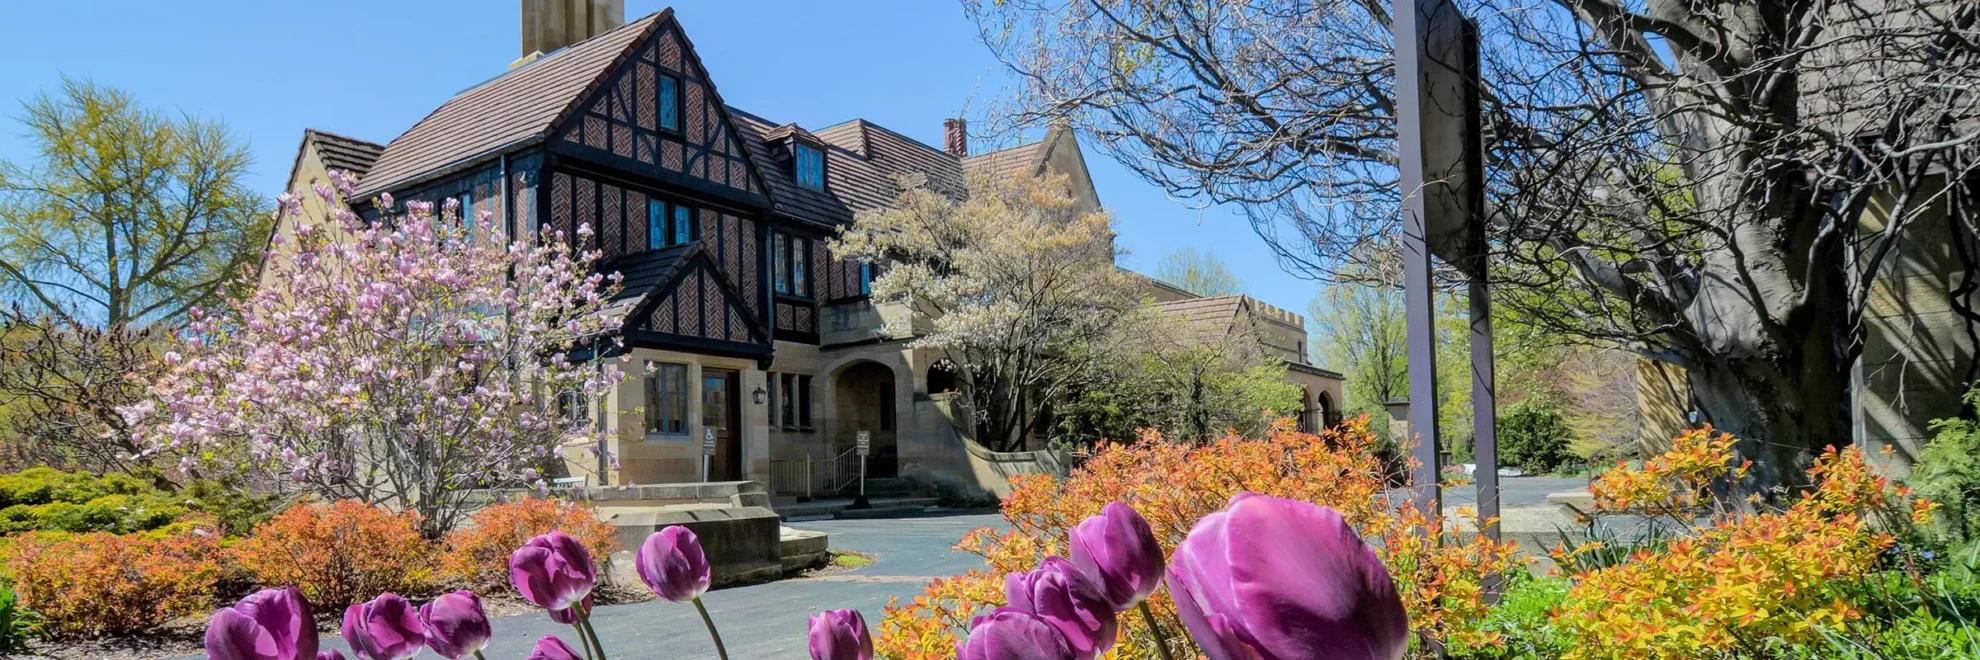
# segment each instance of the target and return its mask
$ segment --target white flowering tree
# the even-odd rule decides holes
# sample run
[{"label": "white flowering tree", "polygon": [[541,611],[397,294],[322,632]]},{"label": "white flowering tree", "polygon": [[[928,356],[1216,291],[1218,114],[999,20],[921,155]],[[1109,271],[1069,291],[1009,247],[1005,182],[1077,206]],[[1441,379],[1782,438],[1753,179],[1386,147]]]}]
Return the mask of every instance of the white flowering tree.
[{"label": "white flowering tree", "polygon": [[963,371],[960,385],[976,418],[976,438],[994,450],[1011,451],[1045,430],[1051,406],[1101,371],[1100,365],[1113,355],[1107,344],[1121,340],[1142,300],[1138,280],[1116,267],[1110,213],[1083,210],[1068,191],[1066,176],[1033,178],[971,179],[967,199],[958,201],[920,187],[909,188],[891,208],[862,212],[830,247],[837,256],[887,265],[870,287],[875,303],[905,305],[913,314],[890,319],[886,334],[912,338],[910,346],[942,350]]},{"label": "white flowering tree", "polygon": [[[461,519],[469,489],[501,485],[542,484],[539,468],[561,464],[562,447],[586,440],[591,452],[604,451],[581,410],[623,377],[610,361],[573,359],[592,354],[620,323],[601,312],[619,279],[594,272],[595,253],[574,253],[561,233],[507,244],[466,232],[451,198],[437,216],[430,203],[409,202],[398,216],[389,195],[380,198],[387,219],[368,223],[335,202],[331,219],[305,218],[298,197],[284,195],[280,212],[294,220],[292,237],[269,247],[265,266],[273,270],[253,293],[213,313],[194,311],[177,350],[164,354],[164,375],[150,387],[150,399],[124,411],[134,422],[134,441],[148,451],[175,457],[188,473],[238,474],[285,489],[418,511],[431,535],[450,529]],[[349,195],[355,183],[338,172],[332,179]],[[336,190],[319,184],[316,193],[333,203]],[[492,227],[485,212],[474,226]]]}]

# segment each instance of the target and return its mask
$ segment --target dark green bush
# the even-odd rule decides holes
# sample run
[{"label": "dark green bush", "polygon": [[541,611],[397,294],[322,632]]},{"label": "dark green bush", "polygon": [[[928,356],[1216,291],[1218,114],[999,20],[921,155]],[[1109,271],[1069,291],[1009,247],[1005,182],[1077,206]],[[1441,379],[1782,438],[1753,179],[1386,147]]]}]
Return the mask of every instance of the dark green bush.
[{"label": "dark green bush", "polygon": [[45,467],[39,467],[0,476],[0,533],[10,534],[37,531],[134,533],[158,529],[195,512],[210,514],[231,534],[245,533],[255,523],[269,515],[270,499],[248,495],[214,482],[197,482],[177,492],[161,490],[145,479],[126,474],[92,475],[84,472],[70,473]]},{"label": "dark green bush", "polygon": [[1570,588],[1569,581],[1556,577],[1534,577],[1524,572],[1514,572],[1506,575],[1507,580],[1501,599],[1477,625],[1479,630],[1499,633],[1501,645],[1472,647],[1454,643],[1448,657],[1469,660],[1539,660],[1557,658],[1570,647],[1570,639],[1554,629],[1551,619],[1552,611],[1563,602]]},{"label": "dark green bush", "polygon": [[1498,446],[1500,465],[1519,467],[1528,474],[1551,473],[1576,459],[1570,449],[1574,434],[1558,407],[1545,403],[1530,401],[1522,401],[1506,408],[1498,418]]},{"label": "dark green bush", "polygon": [[26,653],[28,639],[37,632],[38,616],[32,611],[22,606],[11,584],[4,580],[0,580],[0,654]]},{"label": "dark green bush", "polygon": [[[1936,516],[1935,528],[1953,541],[1980,538],[1980,422],[1970,418],[1950,418],[1933,421],[1931,426],[1936,434],[1921,453],[1908,482],[1920,496],[1939,503],[1942,507]],[[1967,393],[1966,401],[1980,417],[1980,387]]]}]

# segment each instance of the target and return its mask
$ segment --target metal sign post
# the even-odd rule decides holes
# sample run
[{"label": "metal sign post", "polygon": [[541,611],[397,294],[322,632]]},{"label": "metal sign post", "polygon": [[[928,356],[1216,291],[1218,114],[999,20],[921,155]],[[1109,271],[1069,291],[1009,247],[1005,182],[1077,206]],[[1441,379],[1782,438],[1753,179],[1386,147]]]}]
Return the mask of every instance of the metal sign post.
[{"label": "metal sign post", "polygon": [[870,432],[862,430],[856,433],[855,453],[858,459],[859,470],[858,489],[856,498],[851,508],[859,509],[870,508],[871,504],[865,492],[865,486],[867,467],[867,459],[870,454],[871,442]]},{"label": "metal sign post", "polygon": [[[1470,347],[1478,511],[1482,533],[1497,541],[1498,525],[1481,523],[1498,518],[1500,507],[1496,442],[1495,373],[1486,262],[1489,246],[1485,232],[1484,157],[1478,27],[1450,0],[1412,0],[1412,11],[1398,11],[1393,25],[1397,58],[1398,144],[1402,193],[1404,278],[1411,406],[1408,426],[1416,441],[1413,454],[1419,464],[1412,474],[1414,504],[1429,515],[1441,512],[1439,433],[1437,415],[1434,257],[1458,267],[1469,279]],[[1486,584],[1488,598],[1496,598],[1498,580],[1490,575]]]},{"label": "metal sign post", "polygon": [[716,451],[716,437],[715,430],[711,427],[706,427],[704,433],[702,448],[702,457],[701,482],[708,483],[710,476],[710,467]]}]

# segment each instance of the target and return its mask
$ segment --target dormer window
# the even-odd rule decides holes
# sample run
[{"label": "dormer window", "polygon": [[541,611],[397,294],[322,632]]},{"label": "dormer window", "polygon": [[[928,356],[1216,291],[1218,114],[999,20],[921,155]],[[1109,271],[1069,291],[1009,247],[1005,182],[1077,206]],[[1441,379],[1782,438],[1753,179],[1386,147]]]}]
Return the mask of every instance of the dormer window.
[{"label": "dormer window", "polygon": [[819,148],[799,143],[794,145],[794,175],[798,185],[814,190],[824,191],[825,183],[825,167],[823,153]]}]

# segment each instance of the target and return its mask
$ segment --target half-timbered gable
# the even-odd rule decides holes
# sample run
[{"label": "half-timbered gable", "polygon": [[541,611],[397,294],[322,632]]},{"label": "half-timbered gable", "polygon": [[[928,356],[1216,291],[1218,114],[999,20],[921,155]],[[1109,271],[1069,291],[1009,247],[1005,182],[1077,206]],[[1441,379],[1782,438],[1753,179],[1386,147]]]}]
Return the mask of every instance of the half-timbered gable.
[{"label": "half-timbered gable", "polygon": [[650,34],[622,53],[614,67],[593,84],[553,130],[552,151],[648,176],[660,183],[752,207],[769,206],[763,184],[716,88],[669,10],[649,26]]},{"label": "half-timbered gable", "polygon": [[629,347],[666,349],[740,357],[767,359],[772,351],[769,335],[742,291],[735,286],[703,242],[692,242],[629,255],[606,265],[624,276],[624,287],[611,306],[626,313],[624,337]]}]

